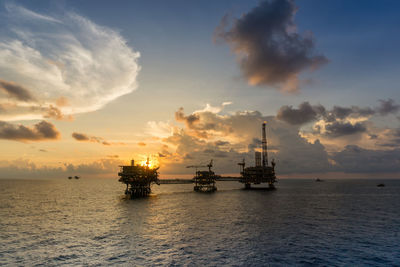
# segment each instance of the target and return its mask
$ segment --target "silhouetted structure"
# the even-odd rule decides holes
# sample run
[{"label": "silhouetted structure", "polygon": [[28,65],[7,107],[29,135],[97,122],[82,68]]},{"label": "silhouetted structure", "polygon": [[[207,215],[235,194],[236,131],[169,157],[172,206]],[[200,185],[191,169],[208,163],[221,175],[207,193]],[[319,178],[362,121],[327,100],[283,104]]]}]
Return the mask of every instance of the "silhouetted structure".
[{"label": "silhouetted structure", "polygon": [[126,188],[125,193],[126,195],[130,195],[131,198],[142,197],[149,195],[151,191],[151,183],[158,183],[158,168],[153,168],[149,167],[149,160],[148,158],[145,166],[135,165],[133,160],[131,161],[131,165],[124,166],[120,166],[120,171],[118,174],[120,177],[119,181],[126,184]]},{"label": "silhouetted structure", "polygon": [[[213,165],[213,160],[211,160],[209,164],[205,166],[196,165],[192,166],[187,166],[187,168],[196,168],[195,178],[194,176],[193,180],[194,184],[195,182],[194,191],[201,192],[213,192],[217,190],[217,188],[215,184],[216,182],[216,178],[218,177],[211,169]],[[201,167],[208,167],[208,171],[198,171],[197,169]]]},{"label": "silhouetted structure", "polygon": [[260,164],[260,152],[255,152],[255,163],[256,163],[254,167],[245,167],[245,160],[237,164],[241,167],[240,173],[241,175],[240,182],[244,184],[246,189],[250,189],[252,184],[256,184],[267,183],[269,189],[274,189],[274,183],[276,182],[275,167],[275,163],[273,159],[271,162],[271,166],[268,166],[267,142],[266,135],[266,121],[262,125],[262,164]]},{"label": "silhouetted structure", "polygon": [[[195,168],[195,176],[192,180],[186,179],[158,179],[158,168],[150,168],[149,158],[144,166],[135,165],[133,159],[130,166],[120,166],[120,171],[118,174],[120,177],[119,181],[126,184],[125,194],[129,195],[133,198],[146,196],[151,193],[151,183],[164,184],[183,184],[194,183],[194,191],[201,192],[213,192],[217,190],[216,181],[238,181],[244,184],[246,189],[250,189],[252,184],[268,183],[268,189],[274,189],[274,183],[276,182],[275,167],[275,163],[273,159],[271,162],[271,166],[268,165],[267,142],[266,135],[266,121],[262,125],[262,152],[255,152],[255,167],[245,167],[245,161],[237,164],[241,166],[240,173],[242,177],[221,177],[220,175],[216,175],[211,169],[213,166],[213,161],[212,159],[208,165],[195,165],[187,166],[187,168]],[[199,171],[198,168],[204,168],[208,167],[208,171]]]}]

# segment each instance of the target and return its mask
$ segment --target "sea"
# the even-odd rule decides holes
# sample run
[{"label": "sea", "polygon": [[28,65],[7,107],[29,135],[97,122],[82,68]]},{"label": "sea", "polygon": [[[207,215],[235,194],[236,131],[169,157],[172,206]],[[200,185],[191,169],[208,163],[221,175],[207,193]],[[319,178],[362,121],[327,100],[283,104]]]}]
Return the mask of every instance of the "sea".
[{"label": "sea", "polygon": [[[0,180],[0,266],[7,266],[400,266],[400,180],[370,180],[335,179],[316,182],[311,179],[280,179],[274,191],[259,190],[242,190],[243,185],[236,182],[218,182],[218,192],[210,193],[193,192],[193,185],[153,185],[153,192],[150,197],[139,199],[127,199],[124,195],[125,186],[114,179],[81,179],[77,180],[59,179],[35,180]],[[384,183],[385,187],[377,187],[377,183]]]}]

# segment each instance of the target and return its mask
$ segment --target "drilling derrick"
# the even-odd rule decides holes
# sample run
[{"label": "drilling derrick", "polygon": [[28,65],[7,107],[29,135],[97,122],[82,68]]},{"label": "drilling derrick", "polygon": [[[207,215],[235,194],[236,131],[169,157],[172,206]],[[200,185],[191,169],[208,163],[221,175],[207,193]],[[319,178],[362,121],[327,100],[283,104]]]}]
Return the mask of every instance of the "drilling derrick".
[{"label": "drilling derrick", "polygon": [[267,147],[266,130],[266,122],[264,121],[262,125],[262,166],[264,167],[268,166],[268,160]]},{"label": "drilling derrick", "polygon": [[[239,165],[241,166],[240,174],[241,174],[240,182],[245,184],[245,189],[250,189],[252,184],[256,184],[267,183],[269,189],[273,189],[276,181],[275,170],[275,163],[273,159],[271,162],[271,166],[268,165],[267,143],[266,134],[266,121],[262,125],[262,155],[260,155],[260,152],[255,152],[255,163],[256,163],[254,167],[245,167],[244,159]],[[260,156],[262,156],[262,164],[260,164]]]},{"label": "drilling derrick", "polygon": [[143,166],[134,164],[134,160],[131,161],[131,165],[120,166],[120,171],[118,174],[120,177],[119,181],[126,184],[125,194],[130,196],[132,198],[143,197],[149,195],[151,191],[151,184],[155,183],[159,184],[158,177],[158,168],[151,168],[149,162],[148,158],[145,166]]}]

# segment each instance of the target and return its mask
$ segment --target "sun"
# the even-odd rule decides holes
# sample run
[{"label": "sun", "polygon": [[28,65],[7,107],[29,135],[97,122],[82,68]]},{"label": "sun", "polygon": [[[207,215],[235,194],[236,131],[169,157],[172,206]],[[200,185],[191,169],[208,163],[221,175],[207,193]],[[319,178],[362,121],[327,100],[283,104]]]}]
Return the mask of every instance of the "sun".
[{"label": "sun", "polygon": [[148,163],[145,159],[143,162],[142,160],[140,165],[142,166],[146,166],[151,167],[151,165],[152,165],[150,161]]},{"label": "sun", "polygon": [[154,167],[158,166],[158,161],[154,159],[149,159],[141,161],[140,165],[142,166],[146,166],[150,168],[156,168]]}]

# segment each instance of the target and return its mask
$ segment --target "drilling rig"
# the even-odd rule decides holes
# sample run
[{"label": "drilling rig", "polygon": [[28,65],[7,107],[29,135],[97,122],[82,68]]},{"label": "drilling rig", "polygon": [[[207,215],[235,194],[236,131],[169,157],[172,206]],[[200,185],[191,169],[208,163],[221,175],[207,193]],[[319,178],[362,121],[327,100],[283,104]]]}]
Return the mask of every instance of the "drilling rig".
[{"label": "drilling rig", "polygon": [[245,163],[244,160],[240,163],[237,164],[240,166],[240,173],[241,175],[240,182],[245,184],[245,189],[250,189],[252,184],[256,184],[267,183],[269,189],[274,189],[274,183],[276,182],[275,169],[275,163],[273,159],[271,162],[271,166],[269,166],[268,161],[267,145],[266,130],[266,121],[264,121],[262,125],[262,152],[255,152],[255,166],[249,167],[245,167]]}]

